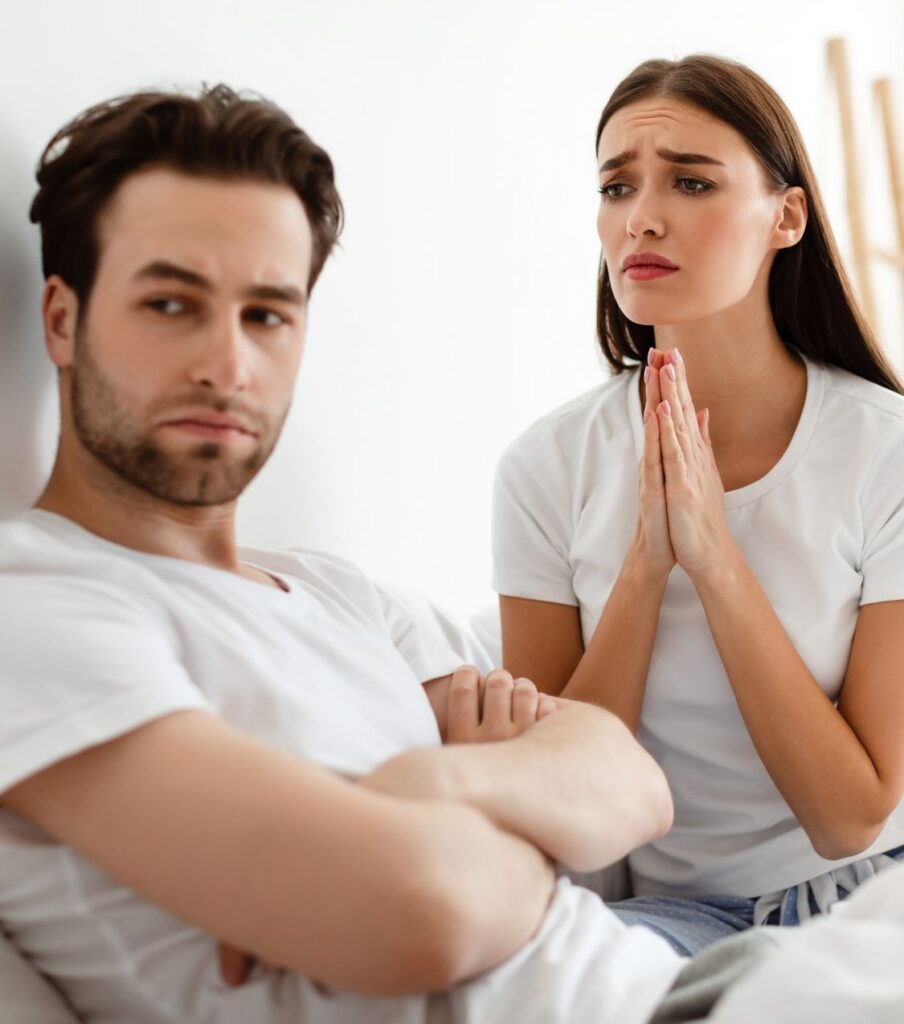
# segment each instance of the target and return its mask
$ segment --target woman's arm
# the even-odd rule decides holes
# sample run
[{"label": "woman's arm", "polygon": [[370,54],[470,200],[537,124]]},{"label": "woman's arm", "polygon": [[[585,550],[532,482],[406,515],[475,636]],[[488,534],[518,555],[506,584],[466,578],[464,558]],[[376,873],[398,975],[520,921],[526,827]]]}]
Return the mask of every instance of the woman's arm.
[{"label": "woman's arm", "polygon": [[840,859],[860,853],[873,843],[904,791],[904,600],[868,605],[861,609],[841,696],[837,708],[820,688],[789,639],[749,565],[738,552],[715,571],[695,578],[711,631],[749,733],[764,766],[810,838],[817,853],[828,859]]},{"label": "woman's arm", "polygon": [[589,644],[583,649],[578,608],[503,596],[500,600],[505,667],[514,673],[531,677],[543,691],[601,706],[618,716],[634,732],[638,727],[662,599],[674,559],[669,537],[658,421],[653,412],[660,401],[660,374],[664,365],[662,354],[651,349],[650,365],[645,371],[644,453],[639,474],[639,516],[634,538]]},{"label": "woman's arm", "polygon": [[500,597],[503,643],[503,662],[513,674],[535,673],[537,684],[543,691],[569,699],[598,705],[615,714],[635,733],[638,727],[660,608],[667,577],[650,570],[642,554],[633,548],[628,554],[586,651],[581,645],[579,609],[573,607],[507,597]]},{"label": "woman's arm", "polygon": [[788,637],[756,577],[730,533],[724,515],[723,491],[709,441],[708,426],[699,431],[682,364],[678,363],[676,381],[664,380],[665,401],[659,411],[671,538],[677,558],[696,587],[739,708],[762,762],[821,856],[835,860],[858,854],[872,843],[904,792],[904,600],[868,605],[861,609],[841,697],[837,708],[822,691]]}]

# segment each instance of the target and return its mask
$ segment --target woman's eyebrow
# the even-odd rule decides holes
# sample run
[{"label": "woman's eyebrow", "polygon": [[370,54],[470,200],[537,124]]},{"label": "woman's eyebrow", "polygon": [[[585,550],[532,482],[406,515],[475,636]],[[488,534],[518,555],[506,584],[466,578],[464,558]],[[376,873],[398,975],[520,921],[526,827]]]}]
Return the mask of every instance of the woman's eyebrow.
[{"label": "woman's eyebrow", "polygon": [[[657,148],[656,153],[659,157],[671,163],[685,165],[696,165],[700,164],[724,166],[723,162],[713,157],[701,153],[685,152],[680,152],[664,148]],[[618,169],[636,158],[636,150],[626,150],[604,161],[599,168],[600,174],[611,170]]]}]

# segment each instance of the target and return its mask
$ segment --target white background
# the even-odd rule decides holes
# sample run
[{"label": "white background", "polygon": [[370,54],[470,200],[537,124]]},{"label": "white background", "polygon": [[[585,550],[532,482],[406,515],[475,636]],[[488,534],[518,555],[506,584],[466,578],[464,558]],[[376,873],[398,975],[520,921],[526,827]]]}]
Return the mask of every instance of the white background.
[{"label": "white background", "polygon": [[[904,5],[898,0],[788,0],[613,3],[468,0],[203,0],[0,2],[0,249],[6,274],[20,275],[0,303],[0,508],[31,500],[47,468],[53,431],[51,378],[40,349],[36,237],[25,221],[34,162],[53,131],[85,105],[137,87],[219,81],[262,92],[285,107],[333,156],[347,215],[347,232],[314,292],[307,350],[292,414],[278,452],[244,499],[239,529],[244,542],[267,546],[298,544],[340,552],[379,576],[412,585],[465,610],[490,600],[489,514],[492,471],[502,447],[534,418],[599,382],[606,373],[594,345],[595,278],[598,256],[593,140],[598,114],[615,84],[642,59],[708,51],[744,60],[767,78],[785,98],[802,127],[843,248],[847,243],[838,116],[826,60],[826,40],[835,34],[847,37],[855,88],[861,169],[873,243],[891,248],[894,240],[887,176],[870,79],[897,74],[898,128],[904,137]],[[904,362],[900,274],[876,264],[882,340],[899,366]]]}]

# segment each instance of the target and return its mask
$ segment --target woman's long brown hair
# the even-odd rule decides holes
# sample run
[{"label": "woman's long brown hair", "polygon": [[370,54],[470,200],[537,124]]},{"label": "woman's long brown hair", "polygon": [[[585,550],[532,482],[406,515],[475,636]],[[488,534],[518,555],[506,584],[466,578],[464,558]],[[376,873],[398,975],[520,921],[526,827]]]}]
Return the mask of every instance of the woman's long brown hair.
[{"label": "woman's long brown hair", "polygon": [[[769,276],[769,298],[772,315],[781,339],[788,348],[818,363],[833,365],[902,394],[904,389],[876,340],[859,307],[843,265],[799,129],[781,98],[761,77],[741,63],[709,55],[692,55],[678,61],[650,60],[636,67],[616,88],[602,112],[596,134],[597,149],[603,129],[615,112],[635,101],[656,95],[689,102],[737,130],[746,140],[765,171],[768,183],[778,192],[797,185],[805,192],[810,216],[803,237],[795,246],[777,252]],[[644,362],[654,342],[654,326],[637,324],[626,317],[616,303],[605,262],[601,259],[597,305],[597,335],[603,354],[616,374]]]}]

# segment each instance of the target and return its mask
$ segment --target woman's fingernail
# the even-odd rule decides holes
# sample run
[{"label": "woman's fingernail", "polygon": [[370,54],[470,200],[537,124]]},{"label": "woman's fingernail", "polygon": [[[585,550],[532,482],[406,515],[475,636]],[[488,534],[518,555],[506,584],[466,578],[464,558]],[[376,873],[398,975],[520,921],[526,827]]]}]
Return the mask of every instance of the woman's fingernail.
[{"label": "woman's fingernail", "polygon": [[647,364],[652,366],[654,351],[655,353],[655,347],[651,347],[648,351],[647,356]]},{"label": "woman's fingernail", "polygon": [[652,414],[651,410],[649,408],[644,411],[643,420],[644,424],[646,424],[650,421]]},{"label": "woman's fingernail", "polygon": [[667,399],[662,402],[662,406],[664,406],[664,411],[663,409],[665,415],[671,417],[671,412],[670,405]]},{"label": "woman's fingernail", "polygon": [[643,380],[646,384],[649,380],[650,372],[650,368],[648,365],[644,370]]},{"label": "woman's fingernail", "polygon": [[678,348],[674,348],[674,353],[675,361],[679,364],[683,363],[683,359]]},{"label": "woman's fingernail", "polygon": [[674,367],[670,362],[666,367],[666,371],[667,375],[671,381],[676,381],[676,375]]}]

